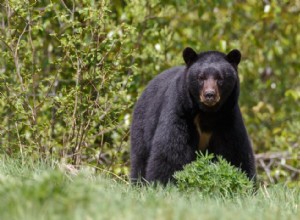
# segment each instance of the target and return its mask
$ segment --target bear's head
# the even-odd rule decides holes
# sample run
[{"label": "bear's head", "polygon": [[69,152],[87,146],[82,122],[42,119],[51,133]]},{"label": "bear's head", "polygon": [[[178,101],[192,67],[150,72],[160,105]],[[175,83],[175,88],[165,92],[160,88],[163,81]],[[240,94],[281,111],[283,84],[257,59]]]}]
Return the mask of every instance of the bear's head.
[{"label": "bear's head", "polygon": [[237,71],[237,67],[241,59],[241,53],[236,49],[226,54],[216,51],[210,51],[197,54],[193,49],[188,47],[183,52],[183,57],[186,64],[186,78],[188,86],[187,85],[188,90],[194,101],[200,109],[206,112],[214,112],[219,110],[226,103],[236,103],[238,98],[239,88],[239,80]]}]

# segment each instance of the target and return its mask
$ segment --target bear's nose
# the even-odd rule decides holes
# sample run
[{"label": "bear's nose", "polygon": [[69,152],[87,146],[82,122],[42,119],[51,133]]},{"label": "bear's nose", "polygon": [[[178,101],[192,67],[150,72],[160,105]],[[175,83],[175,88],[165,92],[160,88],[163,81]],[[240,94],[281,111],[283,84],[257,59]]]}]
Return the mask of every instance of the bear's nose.
[{"label": "bear's nose", "polygon": [[215,91],[211,90],[207,91],[206,91],[204,95],[205,99],[209,100],[213,100],[215,97]]}]

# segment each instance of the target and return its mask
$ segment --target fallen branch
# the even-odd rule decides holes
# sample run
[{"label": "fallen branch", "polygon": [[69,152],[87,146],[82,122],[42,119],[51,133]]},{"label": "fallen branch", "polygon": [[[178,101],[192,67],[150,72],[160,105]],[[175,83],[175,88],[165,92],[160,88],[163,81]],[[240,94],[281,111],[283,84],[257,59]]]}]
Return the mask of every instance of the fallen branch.
[{"label": "fallen branch", "polygon": [[280,177],[283,178],[280,175],[272,173],[272,171],[277,170],[283,170],[289,174],[288,176],[290,180],[291,179],[295,180],[299,179],[300,169],[299,167],[295,167],[291,165],[286,163],[286,161],[293,160],[300,160],[300,156],[299,152],[296,156],[289,152],[266,152],[268,153],[264,153],[256,154],[255,156],[257,167],[257,168],[262,170],[265,172],[268,179],[270,183],[274,183],[278,182]]}]

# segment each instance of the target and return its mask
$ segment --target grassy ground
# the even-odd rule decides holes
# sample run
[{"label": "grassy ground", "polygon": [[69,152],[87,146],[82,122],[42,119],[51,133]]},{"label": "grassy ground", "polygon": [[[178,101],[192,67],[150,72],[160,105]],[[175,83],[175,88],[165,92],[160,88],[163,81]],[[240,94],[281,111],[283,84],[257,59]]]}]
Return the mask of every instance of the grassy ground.
[{"label": "grassy ground", "polygon": [[226,199],[215,196],[204,196],[196,192],[187,194],[179,191],[174,187],[163,188],[159,187],[150,187],[136,188],[123,181],[117,181],[106,177],[94,175],[92,171],[86,170],[78,172],[65,167],[51,166],[33,164],[21,165],[12,160],[2,159],[0,163],[0,219],[80,219],[121,219],[140,220],[153,219],[157,220],[164,219],[186,219],[190,220],[197,219],[266,219],[300,219],[300,189],[289,189],[282,186],[276,186],[266,189],[260,189],[257,195],[250,195],[246,197],[237,197],[230,199]]}]

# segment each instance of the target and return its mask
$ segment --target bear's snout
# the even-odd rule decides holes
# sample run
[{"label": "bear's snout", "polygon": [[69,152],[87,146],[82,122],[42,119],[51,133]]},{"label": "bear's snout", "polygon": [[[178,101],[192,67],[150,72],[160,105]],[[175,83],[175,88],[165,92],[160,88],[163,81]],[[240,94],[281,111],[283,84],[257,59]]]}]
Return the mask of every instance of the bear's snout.
[{"label": "bear's snout", "polygon": [[205,91],[200,97],[201,102],[205,105],[210,107],[214,106],[219,102],[220,98],[216,91],[212,90],[208,91]]},{"label": "bear's snout", "polygon": [[209,79],[204,82],[204,86],[201,92],[200,99],[201,102],[205,105],[211,107],[215,105],[219,102],[220,98],[217,85],[216,86],[216,81],[214,80]]},{"label": "bear's snout", "polygon": [[204,95],[204,96],[207,101],[214,100],[216,95],[216,92],[213,90],[209,90],[205,92]]}]

